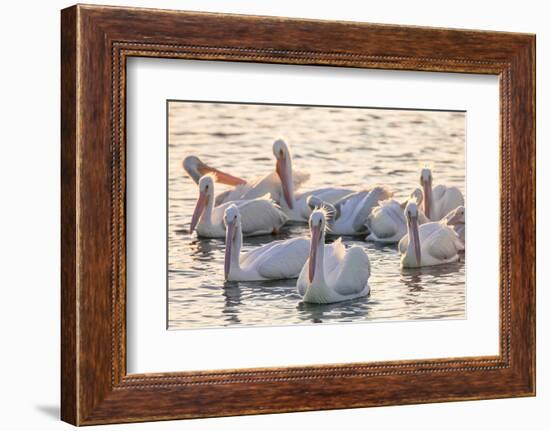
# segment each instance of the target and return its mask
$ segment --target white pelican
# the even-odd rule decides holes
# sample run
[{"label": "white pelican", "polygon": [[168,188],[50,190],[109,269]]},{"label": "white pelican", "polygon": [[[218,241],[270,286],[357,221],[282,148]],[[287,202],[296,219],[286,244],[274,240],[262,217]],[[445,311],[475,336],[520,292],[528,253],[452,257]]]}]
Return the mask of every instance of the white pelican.
[{"label": "white pelican", "polygon": [[234,187],[220,194],[216,198],[216,206],[230,201],[254,199],[269,194],[273,200],[279,203],[284,199],[288,198],[287,205],[292,205],[291,197],[294,193],[294,190],[299,188],[303,183],[309,179],[309,174],[302,172],[293,172],[291,162],[290,153],[286,144],[283,139],[277,139],[273,145],[273,150],[276,160],[275,170],[269,174],[255,178],[249,181],[244,180],[213,168],[203,162],[195,156],[189,156],[185,158],[183,164],[184,168],[190,177],[197,183],[202,175],[208,173],[212,173],[216,175],[216,181],[226,184],[235,186]]},{"label": "white pelican", "polygon": [[[407,200],[401,204],[394,199],[382,201],[378,206],[374,208],[367,219],[366,225],[369,232],[367,240],[386,244],[398,243],[407,232],[407,221],[404,212],[404,210],[409,200],[411,200],[419,205],[422,201],[422,191],[417,188],[411,194]],[[419,213],[419,224],[421,225],[430,221],[420,210]]]},{"label": "white pelican", "polygon": [[185,158],[183,162],[183,167],[193,181],[198,184],[201,177],[208,174],[214,174],[215,181],[220,183],[235,186],[246,184],[246,180],[229,174],[214,168],[201,161],[197,156],[191,155]]},{"label": "white pelican", "polygon": [[223,215],[226,208],[232,203],[238,207],[242,216],[242,228],[244,235],[249,236],[276,233],[284,224],[287,220],[286,216],[272,200],[267,198],[260,198],[249,200],[243,200],[225,203],[214,207],[214,178],[209,174],[200,178],[199,185],[199,197],[192,217],[190,229],[191,234],[196,228],[198,236],[213,238],[221,238],[225,236],[225,228],[223,224]]},{"label": "white pelican", "polygon": [[307,202],[309,196],[314,195],[326,202],[333,203],[355,191],[347,188],[333,187],[329,187],[321,188],[299,193],[295,193],[293,185],[295,183],[293,170],[291,153],[286,142],[282,139],[277,139],[273,145],[273,152],[277,160],[277,166],[276,170],[281,180],[280,187],[277,193],[272,194],[273,199],[279,203],[283,211],[288,216],[290,221],[296,221],[307,222],[311,213],[311,209]]},{"label": "white pelican", "polygon": [[293,169],[292,157],[289,147],[283,138],[279,138],[273,142],[273,151],[276,161],[275,171],[268,175],[243,185],[238,186],[218,196],[217,201],[222,198],[224,203],[229,200],[250,199],[269,194],[273,200],[279,204],[282,210],[288,217],[290,221],[296,221],[307,222],[311,211],[307,203],[307,198],[313,194],[326,201],[332,203],[354,191],[346,188],[329,187],[312,190],[301,193],[295,193],[296,189],[309,178],[309,173],[297,172]]},{"label": "white pelican", "polygon": [[310,226],[311,238],[309,258],[303,267],[297,282],[297,290],[303,297],[303,302],[323,304],[338,302],[366,296],[371,292],[368,283],[370,273],[370,261],[364,249],[358,246],[354,246],[346,250],[340,238],[332,244],[325,245],[325,235],[326,219],[324,210],[314,210],[311,215],[309,222]]},{"label": "white pelican", "polygon": [[329,204],[335,203],[353,193],[355,192],[351,189],[332,187],[328,187],[324,188],[316,189],[294,195],[293,203],[293,207],[291,210],[285,200],[281,201],[280,205],[283,212],[288,216],[290,221],[301,222],[307,222],[312,211],[310,204],[308,204],[308,199],[312,196],[316,197],[313,202],[317,202],[317,199]]},{"label": "white pelican", "polygon": [[387,188],[378,186],[369,191],[356,192],[342,198],[333,204],[324,201],[315,195],[310,195],[307,200],[308,205],[311,210],[318,208],[325,208],[327,211],[327,217],[328,233],[336,235],[350,235],[365,234],[367,230],[366,222],[371,212],[380,202],[391,198],[392,194]]},{"label": "white pelican", "polygon": [[443,220],[445,220],[447,224],[453,228],[459,237],[463,244],[465,244],[465,210],[464,206],[459,206],[445,216]]},{"label": "white pelican", "polygon": [[401,240],[398,247],[401,254],[401,267],[412,268],[437,265],[459,261],[458,252],[464,250],[464,247],[455,231],[447,225],[445,221],[427,223],[419,226],[418,221],[419,212],[416,203],[410,201],[405,208],[405,213],[407,220],[408,233]]},{"label": "white pelican", "polygon": [[424,213],[430,220],[435,221],[441,220],[444,216],[457,207],[464,205],[464,198],[458,187],[448,187],[444,185],[438,185],[432,189],[432,173],[430,169],[425,168],[421,170],[420,183],[423,188],[423,209]]},{"label": "white pelican", "polygon": [[224,215],[224,222],[226,227],[224,276],[227,281],[242,281],[282,279],[297,278],[308,256],[310,240],[304,237],[300,237],[282,241],[274,241],[239,256],[242,244],[242,225],[240,212],[236,205],[230,204],[226,209]]},{"label": "white pelican", "polygon": [[197,182],[201,172],[211,172],[215,174],[218,182],[236,186],[216,196],[216,206],[230,201],[254,199],[269,194],[272,199],[277,202],[291,221],[307,221],[311,211],[307,203],[307,199],[310,195],[314,194],[328,202],[335,202],[341,198],[353,192],[353,190],[345,188],[328,187],[309,191],[304,193],[294,193],[308,179],[310,174],[293,170],[291,153],[287,144],[284,139],[280,138],[274,141],[272,150],[276,160],[275,171],[263,177],[258,177],[248,182],[215,169],[203,163],[196,156],[188,156],[184,161],[184,167],[193,180]]}]

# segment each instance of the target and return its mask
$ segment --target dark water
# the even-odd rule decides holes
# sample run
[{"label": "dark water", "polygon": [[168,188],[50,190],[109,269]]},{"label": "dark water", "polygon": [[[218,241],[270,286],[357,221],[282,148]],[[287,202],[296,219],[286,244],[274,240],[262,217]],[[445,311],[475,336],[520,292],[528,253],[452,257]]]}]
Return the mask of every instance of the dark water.
[{"label": "dark water", "polygon": [[[417,186],[421,167],[432,167],[435,184],[456,185],[465,193],[465,117],[464,113],[363,109],[272,106],[171,102],[169,108],[169,267],[168,316],[170,329],[178,329],[235,325],[276,325],[422,319],[465,318],[465,262],[416,270],[401,270],[396,246],[381,246],[363,241],[364,237],[343,237],[346,245],[359,244],[365,248],[371,261],[370,297],[329,305],[302,304],[295,288],[296,280],[229,283],[223,281],[224,239],[199,239],[187,233],[198,192],[196,185],[184,175],[181,163],[185,155],[194,154],[214,166],[245,178],[266,174],[274,169],[272,142],[277,136],[284,136],[290,144],[295,168],[311,172],[311,178],[303,189],[334,185],[364,188],[378,183],[389,186],[398,200],[402,200]],[[245,238],[243,252],[274,240],[307,234],[307,225],[294,224],[285,226],[279,235]],[[226,189],[216,185],[216,194]]]}]

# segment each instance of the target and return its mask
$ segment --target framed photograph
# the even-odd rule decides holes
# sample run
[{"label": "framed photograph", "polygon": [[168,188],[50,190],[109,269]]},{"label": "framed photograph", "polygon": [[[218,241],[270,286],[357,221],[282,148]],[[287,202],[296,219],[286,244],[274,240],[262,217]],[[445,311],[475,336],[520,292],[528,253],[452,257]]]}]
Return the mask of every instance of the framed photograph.
[{"label": "framed photograph", "polygon": [[81,5],[62,10],[62,153],[62,420],[82,425],[528,396],[535,395],[535,35],[523,34]]}]

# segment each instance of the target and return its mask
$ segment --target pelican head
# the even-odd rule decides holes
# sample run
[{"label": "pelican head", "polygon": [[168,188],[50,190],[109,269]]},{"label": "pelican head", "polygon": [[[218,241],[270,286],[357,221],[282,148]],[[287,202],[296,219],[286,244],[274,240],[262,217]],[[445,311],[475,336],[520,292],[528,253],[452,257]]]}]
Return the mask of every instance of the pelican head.
[{"label": "pelican head", "polygon": [[214,189],[214,178],[212,174],[208,174],[201,177],[199,181],[199,198],[198,198],[191,222],[190,231],[192,233],[205,210],[208,204],[213,201]]},{"label": "pelican head", "polygon": [[240,221],[240,213],[237,206],[234,204],[232,204],[228,206],[224,212],[224,215],[223,220],[226,227],[227,227]]},{"label": "pelican head", "polygon": [[410,200],[405,209],[405,215],[407,220],[409,236],[409,247],[413,246],[417,265],[420,266],[421,258],[421,250],[419,238],[418,215],[418,208],[416,203]]},{"label": "pelican head", "polygon": [[326,226],[326,218],[325,211],[321,209],[317,209],[312,212],[309,221],[311,235],[311,239],[309,261],[309,279],[310,283],[313,282],[315,274],[318,256],[320,247],[324,247],[324,234]]},{"label": "pelican head", "polygon": [[199,183],[201,177],[208,174],[214,174],[217,182],[234,186],[245,183],[246,181],[240,178],[231,175],[211,167],[202,161],[197,156],[189,155],[183,161],[183,168],[195,183]]},{"label": "pelican head", "polygon": [[197,185],[201,176],[207,173],[206,171],[207,165],[202,162],[198,157],[191,155],[186,157],[183,161],[183,167],[184,169],[192,179]]},{"label": "pelican head", "polygon": [[458,206],[445,217],[446,220],[448,225],[453,225],[464,224],[465,222],[465,210],[464,206]]},{"label": "pelican head", "polygon": [[423,194],[421,189],[419,188],[417,188],[410,194],[409,199],[410,200],[415,201],[417,205],[420,205],[422,203],[423,199]]},{"label": "pelican head", "polygon": [[432,173],[429,168],[425,168],[421,170],[420,180],[420,184],[423,189],[423,199],[424,213],[427,218],[431,218],[431,213],[430,209],[432,204]]},{"label": "pelican head", "polygon": [[293,210],[294,200],[293,179],[291,157],[289,149],[284,139],[280,138],[273,143],[273,153],[276,159],[276,171],[280,179],[284,198],[289,208]]},{"label": "pelican head", "polygon": [[311,195],[306,199],[306,203],[311,211],[322,210],[325,216],[325,221],[330,230],[331,225],[334,221],[340,217],[339,209],[332,204],[328,202],[324,201],[316,195]]},{"label": "pelican head", "polygon": [[419,207],[423,201],[423,193],[421,189],[420,188],[416,188],[407,198],[405,201],[400,204],[402,209],[405,210],[406,205],[411,201],[416,203]]},{"label": "pelican head", "polygon": [[[226,245],[224,260],[224,275],[226,280],[229,280],[233,253],[235,252],[234,247],[237,232],[241,222],[241,218],[240,213],[236,205],[232,204],[226,208],[223,219],[226,229],[226,237],[225,241]],[[237,246],[237,255],[239,251]]]},{"label": "pelican head", "polygon": [[310,195],[306,200],[306,202],[308,206],[312,211],[322,208],[323,204],[323,200],[318,197],[314,195]]}]

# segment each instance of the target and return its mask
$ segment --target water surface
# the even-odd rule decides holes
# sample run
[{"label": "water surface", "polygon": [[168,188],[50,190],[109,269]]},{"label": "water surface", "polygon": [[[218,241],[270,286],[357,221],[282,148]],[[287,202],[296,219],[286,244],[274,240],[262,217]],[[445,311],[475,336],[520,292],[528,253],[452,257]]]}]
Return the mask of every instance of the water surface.
[{"label": "water surface", "polygon": [[[370,297],[329,305],[303,304],[295,288],[296,280],[224,283],[223,276],[224,239],[199,239],[187,232],[198,193],[197,187],[184,173],[181,162],[186,155],[193,154],[215,167],[245,178],[266,174],[275,168],[271,147],[275,137],[284,136],[291,146],[294,168],[310,172],[311,178],[303,189],[337,185],[360,189],[382,184],[389,186],[400,201],[418,186],[420,168],[427,165],[432,168],[435,184],[457,185],[465,194],[465,114],[461,112],[420,111],[327,107],[313,107],[182,102],[171,101],[169,105],[168,216],[168,329],[249,325],[255,326],[355,322],[379,320],[445,319],[465,318],[465,262],[414,270],[400,270],[397,246],[384,246],[364,241],[364,237],[342,237],[346,245],[358,244],[366,249],[371,262]],[[279,235],[244,238],[243,252],[272,241],[307,234],[307,225],[291,224],[284,227]],[[225,186],[216,184],[216,193],[226,190]]]}]

